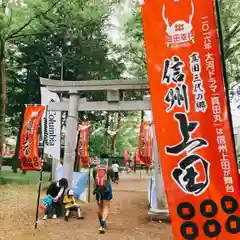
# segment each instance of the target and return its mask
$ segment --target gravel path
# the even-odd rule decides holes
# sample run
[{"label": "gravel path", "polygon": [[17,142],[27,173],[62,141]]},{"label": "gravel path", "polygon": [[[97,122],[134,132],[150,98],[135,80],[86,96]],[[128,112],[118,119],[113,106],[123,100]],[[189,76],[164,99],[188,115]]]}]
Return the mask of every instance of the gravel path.
[{"label": "gravel path", "polygon": [[102,235],[98,235],[98,223],[96,215],[96,204],[93,198],[91,203],[82,205],[85,213],[85,220],[78,220],[72,217],[67,223],[62,219],[44,221],[40,219],[38,230],[33,230],[34,222],[36,199],[36,189],[28,186],[19,186],[18,188],[11,186],[0,186],[0,202],[0,239],[19,240],[34,240],[35,237],[38,240],[47,240],[45,239],[58,240],[66,239],[73,240],[111,240],[150,240],[154,239],[167,240],[171,240],[171,225],[162,223],[149,222],[147,218],[148,206],[146,188],[147,190],[148,181],[146,177],[132,176],[124,176],[118,186],[114,185],[113,190],[113,194],[114,198],[111,205],[106,234]]}]

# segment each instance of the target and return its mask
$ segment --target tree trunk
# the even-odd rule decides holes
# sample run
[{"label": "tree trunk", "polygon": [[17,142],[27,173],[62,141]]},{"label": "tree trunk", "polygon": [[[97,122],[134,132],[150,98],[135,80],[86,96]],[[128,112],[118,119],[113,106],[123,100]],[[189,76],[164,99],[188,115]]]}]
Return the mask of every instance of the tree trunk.
[{"label": "tree trunk", "polygon": [[144,111],[141,111],[141,121],[140,119],[141,123],[142,124],[144,120]]},{"label": "tree trunk", "polygon": [[20,167],[19,156],[20,139],[20,137],[22,129],[23,121],[24,121],[24,117],[25,107],[24,107],[21,113],[20,120],[19,130],[18,132],[16,144],[15,151],[13,159],[13,163],[12,166],[13,173],[17,173],[17,169]]},{"label": "tree trunk", "polygon": [[118,112],[117,119],[117,126],[116,133],[113,135],[112,140],[112,147],[111,145],[112,154],[115,154],[116,152],[116,139],[119,133],[119,130],[121,126],[121,116],[120,112]]},{"label": "tree trunk", "polygon": [[[5,65],[5,60],[4,56],[5,48],[5,43],[3,39],[2,39],[0,43],[0,87],[1,85],[0,94],[0,160],[1,162],[4,154],[3,151],[4,140],[5,124],[6,106],[6,102],[7,98],[6,93],[6,84]],[[1,163],[0,165],[1,167]]]},{"label": "tree trunk", "polygon": [[105,137],[104,152],[106,155],[108,152],[108,134],[109,120],[109,114],[110,116],[109,111],[106,116],[105,130],[104,139]]}]

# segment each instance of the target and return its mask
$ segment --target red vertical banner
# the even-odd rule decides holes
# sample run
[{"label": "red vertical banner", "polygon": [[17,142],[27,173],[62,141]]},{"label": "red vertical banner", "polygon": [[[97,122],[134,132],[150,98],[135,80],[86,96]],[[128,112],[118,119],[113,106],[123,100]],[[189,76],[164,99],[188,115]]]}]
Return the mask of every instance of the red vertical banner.
[{"label": "red vertical banner", "polygon": [[28,105],[25,111],[23,124],[21,133],[20,137],[20,141],[19,156],[21,168],[23,170],[40,170],[41,168],[41,161],[39,157],[39,137],[38,130],[41,119],[45,108],[44,106],[34,105]]},{"label": "red vertical banner", "polygon": [[144,122],[144,165],[150,167],[152,164],[152,141],[151,126],[150,122]]},{"label": "red vertical banner", "polygon": [[78,150],[78,156],[80,163],[81,161],[81,166],[88,166],[89,164],[88,146],[88,140],[89,136],[88,136],[90,124],[88,122],[86,123],[81,123],[79,126],[79,133]]},{"label": "red vertical banner", "polygon": [[139,165],[143,164],[143,162],[141,160],[141,152],[140,148],[137,148],[136,151],[135,156],[136,154],[136,164]]},{"label": "red vertical banner", "polygon": [[152,142],[151,127],[151,123],[149,122],[144,122],[140,125],[139,142],[139,148],[137,153],[139,158],[140,158],[143,165],[147,166],[151,166],[152,164]]},{"label": "red vertical banner", "polygon": [[127,148],[125,149],[124,150],[124,164],[127,165],[128,165],[129,161],[128,150]]},{"label": "red vertical banner", "polygon": [[200,240],[211,239],[226,240],[224,239],[238,240],[240,233],[240,211],[238,202],[240,198],[239,178],[230,126],[226,95],[221,67],[218,35],[216,29],[216,20],[213,0],[180,0],[176,1],[170,0],[142,0],[142,11],[145,41],[151,96],[153,114],[157,139],[164,179],[165,187],[172,223],[174,239],[196,239]]}]

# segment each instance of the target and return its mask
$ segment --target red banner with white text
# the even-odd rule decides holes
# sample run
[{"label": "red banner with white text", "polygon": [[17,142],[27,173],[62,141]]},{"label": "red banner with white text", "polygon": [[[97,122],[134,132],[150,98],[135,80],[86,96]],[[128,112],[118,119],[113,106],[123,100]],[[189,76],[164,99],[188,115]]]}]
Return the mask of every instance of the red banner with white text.
[{"label": "red banner with white text", "polygon": [[163,173],[166,193],[172,222],[173,233],[176,240],[187,239],[198,240],[213,239],[226,240],[224,239],[238,240],[240,233],[240,208],[238,202],[240,198],[239,178],[232,136],[221,64],[218,38],[213,0],[181,0],[177,1],[167,0],[143,0],[141,5],[142,11],[146,51],[153,115],[156,130],[156,134]]},{"label": "red banner with white text", "polygon": [[38,130],[41,119],[45,108],[44,106],[34,105],[28,105],[25,110],[24,120],[21,133],[20,140],[19,156],[21,168],[23,170],[40,170],[41,168],[41,161],[39,157],[39,137]]},{"label": "red banner with white text", "polygon": [[88,141],[89,135],[88,137],[89,131],[90,123],[86,122],[87,123],[81,123],[79,126],[79,131],[80,137],[79,135],[78,150],[78,157],[80,161],[82,167],[87,167],[89,164],[88,146]]}]

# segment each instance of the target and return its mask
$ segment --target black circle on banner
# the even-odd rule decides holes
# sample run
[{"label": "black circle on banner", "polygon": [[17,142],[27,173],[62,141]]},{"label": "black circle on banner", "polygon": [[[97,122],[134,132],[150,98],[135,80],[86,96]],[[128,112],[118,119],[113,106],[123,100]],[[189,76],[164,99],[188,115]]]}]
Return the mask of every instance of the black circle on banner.
[{"label": "black circle on banner", "polygon": [[199,233],[199,230],[197,226],[194,222],[186,222],[181,225],[181,229],[180,230],[182,235],[184,239],[189,240],[193,240],[197,238]]},{"label": "black circle on banner", "polygon": [[221,199],[221,203],[223,211],[228,214],[232,214],[236,212],[239,206],[237,200],[234,198],[230,196],[225,196]]},{"label": "black circle on banner", "polygon": [[212,200],[205,200],[201,203],[200,207],[200,211],[204,217],[208,218],[212,218],[216,215],[218,211],[218,207],[216,203]]},{"label": "black circle on banner", "polygon": [[38,162],[34,162],[34,167],[39,167],[39,163]]},{"label": "black circle on banner", "polygon": [[23,167],[24,166],[28,166],[28,162],[27,158],[23,157],[25,158],[22,158]]},{"label": "black circle on banner", "polygon": [[233,215],[229,217],[226,223],[226,229],[229,233],[234,234],[240,233],[240,218],[236,216]]},{"label": "black circle on banner", "polygon": [[28,158],[28,166],[33,167],[33,165],[32,158]]},{"label": "black circle on banner", "polygon": [[[187,202],[182,202],[184,203],[180,203],[177,208],[177,212],[179,217],[185,220],[191,220],[195,215],[195,209],[193,205]],[[186,211],[188,212],[185,212]]]},{"label": "black circle on banner", "polygon": [[215,220],[211,219],[213,220],[208,220],[204,223],[203,228],[203,232],[204,230],[205,235],[211,238],[216,237],[221,233],[221,226],[219,222]]}]

